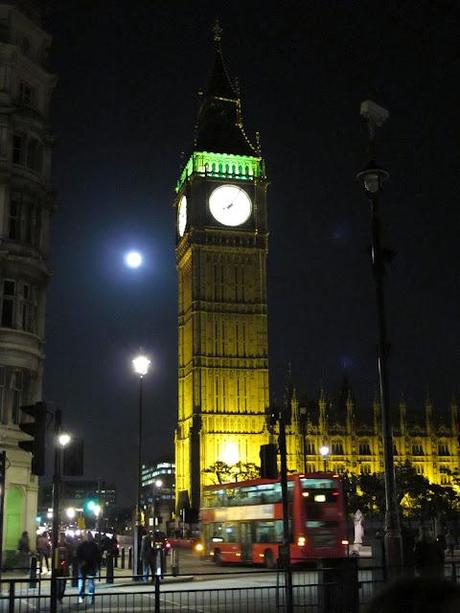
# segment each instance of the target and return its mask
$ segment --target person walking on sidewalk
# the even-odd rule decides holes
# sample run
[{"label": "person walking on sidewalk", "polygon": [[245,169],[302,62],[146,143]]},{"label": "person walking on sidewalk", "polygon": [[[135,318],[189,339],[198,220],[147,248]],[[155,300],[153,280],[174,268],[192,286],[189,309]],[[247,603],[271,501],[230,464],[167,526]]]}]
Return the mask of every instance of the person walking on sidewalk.
[{"label": "person walking on sidewalk", "polygon": [[78,589],[79,587],[79,597],[78,601],[80,604],[84,602],[85,595],[85,587],[86,579],[88,579],[88,594],[90,598],[90,604],[94,604],[95,598],[95,577],[101,562],[101,555],[100,550],[94,539],[92,534],[89,530],[86,534],[86,540],[80,543],[77,549],[76,556],[78,564],[79,572]]},{"label": "person walking on sidewalk", "polygon": [[64,532],[61,532],[59,536],[55,557],[54,558],[56,566],[57,586],[57,598],[59,602],[62,602],[65,591],[67,578],[69,575],[69,568],[72,558],[72,549],[70,544],[66,540]]},{"label": "person walking on sidewalk", "polygon": [[18,543],[18,566],[27,572],[29,567],[30,550],[30,546],[29,535],[27,531],[23,531],[20,539]]},{"label": "person walking on sidewalk", "polygon": [[49,559],[50,553],[50,544],[48,532],[45,531],[37,537],[37,550],[39,562],[40,573],[43,573],[43,561],[45,562],[46,572],[49,573],[50,571]]},{"label": "person walking on sidewalk", "polygon": [[142,562],[143,574],[143,580],[146,584],[148,582],[149,572],[151,569],[153,575],[152,562],[153,547],[152,536],[152,532],[146,534],[142,537],[140,553],[140,557]]}]

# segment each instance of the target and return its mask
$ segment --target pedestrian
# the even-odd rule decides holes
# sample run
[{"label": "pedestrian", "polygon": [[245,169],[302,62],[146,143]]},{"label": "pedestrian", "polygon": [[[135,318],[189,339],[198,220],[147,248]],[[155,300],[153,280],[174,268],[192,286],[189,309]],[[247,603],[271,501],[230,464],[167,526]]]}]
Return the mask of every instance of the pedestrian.
[{"label": "pedestrian", "polygon": [[420,577],[442,577],[444,573],[444,551],[440,543],[436,541],[427,529],[422,528],[420,532],[420,536],[414,547],[414,558],[416,571]]},{"label": "pedestrian", "polygon": [[84,602],[85,595],[85,587],[86,579],[88,579],[88,594],[90,598],[90,604],[94,604],[95,598],[95,577],[101,562],[101,555],[100,550],[94,539],[92,534],[89,530],[86,534],[86,539],[81,542],[77,549],[76,556],[78,564],[79,572],[78,589],[79,587],[79,597],[78,601],[80,604]]},{"label": "pedestrian", "polygon": [[65,533],[61,532],[59,536],[55,557],[54,559],[56,564],[55,570],[57,579],[57,598],[59,602],[62,602],[65,591],[67,578],[69,575],[69,569],[72,558],[72,548],[70,543],[66,541]]},{"label": "pedestrian", "polygon": [[50,571],[49,561],[50,551],[50,544],[48,532],[45,531],[37,537],[37,550],[39,562],[40,575],[43,571],[43,560],[45,563],[47,573],[51,572]]},{"label": "pedestrian", "polygon": [[142,538],[140,552],[140,557],[142,562],[143,576],[143,580],[146,584],[148,582],[149,572],[151,569],[153,577],[153,568],[151,564],[152,563],[153,543],[152,532],[145,534]]},{"label": "pedestrian", "polygon": [[114,533],[111,539],[109,555],[114,561],[116,567],[117,565],[117,561],[119,554],[119,548],[118,541],[115,534]]},{"label": "pedestrian", "polygon": [[27,570],[29,566],[30,546],[29,536],[27,531],[23,531],[18,543],[18,559],[19,567]]}]

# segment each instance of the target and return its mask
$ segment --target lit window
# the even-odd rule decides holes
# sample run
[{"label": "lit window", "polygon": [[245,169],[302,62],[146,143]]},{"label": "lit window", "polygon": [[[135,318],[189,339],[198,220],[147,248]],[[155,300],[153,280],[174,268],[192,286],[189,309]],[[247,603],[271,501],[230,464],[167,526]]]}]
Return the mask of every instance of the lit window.
[{"label": "lit window", "polygon": [[359,455],[371,455],[371,451],[369,443],[360,443],[359,446]]},{"label": "lit window", "polygon": [[341,441],[333,441],[331,447],[331,454],[334,455],[343,455],[343,445]]}]

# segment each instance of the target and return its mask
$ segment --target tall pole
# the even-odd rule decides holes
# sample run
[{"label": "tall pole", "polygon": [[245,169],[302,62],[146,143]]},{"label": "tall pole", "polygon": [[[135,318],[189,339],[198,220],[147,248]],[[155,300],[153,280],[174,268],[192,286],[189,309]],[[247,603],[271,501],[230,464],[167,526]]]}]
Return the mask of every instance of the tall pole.
[{"label": "tall pole", "polygon": [[102,478],[98,477],[97,484],[97,504],[99,508],[99,512],[96,515],[96,542],[100,548],[101,542],[100,519],[101,507],[100,501],[101,493],[101,479]]},{"label": "tall pole", "polygon": [[388,356],[388,346],[384,290],[385,255],[381,242],[381,227],[379,213],[379,194],[383,181],[389,177],[388,172],[376,164],[376,134],[377,128],[383,126],[389,115],[388,111],[368,99],[361,104],[361,115],[366,119],[369,132],[369,154],[370,160],[366,167],[356,176],[363,181],[370,205],[372,242],[371,249],[371,256],[373,276],[375,288],[378,336],[378,353],[377,358],[379,391],[381,410],[382,438],[384,462],[385,504],[385,534],[384,538],[388,573],[394,575],[398,573],[402,565],[402,544],[398,505],[396,495],[396,484],[394,466],[392,424],[390,409],[388,372],[387,360]]},{"label": "tall pole", "polygon": [[137,499],[137,517],[138,525],[140,525],[142,516],[141,511],[141,497],[142,469],[142,435],[143,391],[143,378],[141,375],[139,378],[139,406],[138,429],[138,476]]},{"label": "tall pole", "polygon": [[396,574],[402,563],[402,545],[398,503],[397,505],[393,449],[392,423],[390,409],[387,359],[388,353],[388,344],[385,311],[384,288],[384,264],[381,243],[381,234],[378,204],[378,196],[376,192],[370,198],[372,241],[372,265],[376,296],[378,336],[378,372],[382,427],[382,438],[384,457],[385,503],[385,546],[387,562],[390,573]]},{"label": "tall pole", "polygon": [[55,433],[54,442],[54,465],[53,488],[53,509],[52,532],[52,549],[51,564],[52,572],[51,579],[50,602],[50,613],[56,613],[57,609],[57,562],[56,558],[57,554],[58,539],[58,535],[60,524],[59,520],[60,506],[61,473],[62,465],[62,448],[58,443],[58,439],[61,429],[61,422],[62,418],[60,410],[56,410],[54,418]]},{"label": "tall pole", "polygon": [[141,543],[141,533],[142,513],[141,509],[142,473],[142,435],[143,397],[143,375],[139,373],[139,387],[138,410],[138,450],[137,473],[137,490],[136,513],[136,519],[134,533],[134,549],[133,572],[133,576],[138,581],[142,572],[140,555]]},{"label": "tall pole", "polygon": [[287,460],[286,437],[286,418],[285,411],[281,409],[278,416],[279,426],[279,439],[278,439],[280,455],[281,481],[282,504],[283,516],[283,545],[280,558],[283,567],[285,571],[285,590],[286,612],[292,613],[293,609],[293,600],[292,577],[290,566],[290,541],[289,518],[288,484],[287,479]]}]

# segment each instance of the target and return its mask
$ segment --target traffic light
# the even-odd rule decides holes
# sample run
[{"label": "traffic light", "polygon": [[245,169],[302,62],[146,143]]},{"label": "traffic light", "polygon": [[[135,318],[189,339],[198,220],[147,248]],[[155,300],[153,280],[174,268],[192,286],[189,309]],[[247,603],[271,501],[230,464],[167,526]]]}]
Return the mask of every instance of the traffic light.
[{"label": "traffic light", "polygon": [[274,444],[267,444],[260,447],[261,471],[261,478],[267,478],[274,479],[278,478],[277,455],[277,446]]},{"label": "traffic light", "polygon": [[19,447],[25,451],[32,453],[32,473],[38,476],[43,476],[45,472],[45,455],[46,439],[47,413],[46,404],[41,401],[34,403],[34,405],[21,406],[22,415],[27,415],[31,417],[28,421],[22,422],[19,425],[20,430],[32,437],[32,440],[21,441],[18,443]]}]

